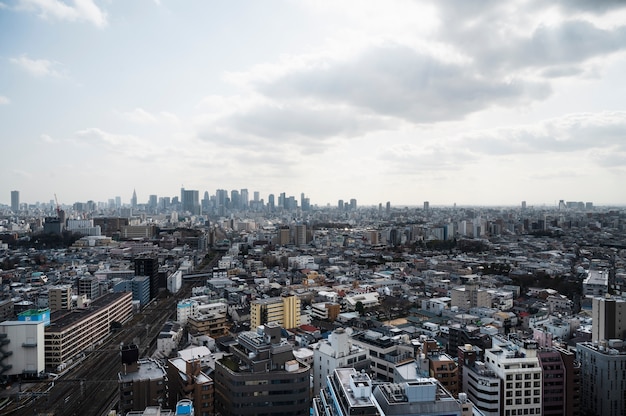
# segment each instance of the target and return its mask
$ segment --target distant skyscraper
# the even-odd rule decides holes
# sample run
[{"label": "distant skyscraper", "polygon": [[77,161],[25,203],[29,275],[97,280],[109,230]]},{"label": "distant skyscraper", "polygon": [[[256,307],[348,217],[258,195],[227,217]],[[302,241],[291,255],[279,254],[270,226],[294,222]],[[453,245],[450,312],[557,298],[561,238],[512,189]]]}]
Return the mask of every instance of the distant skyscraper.
[{"label": "distant skyscraper", "polygon": [[121,196],[116,196],[115,199],[115,206],[116,208],[120,208],[122,204],[121,203]]},{"label": "distant skyscraper", "polygon": [[386,204],[386,214],[390,214],[391,204],[390,206],[390,201],[387,201]]},{"label": "distant skyscraper", "polygon": [[157,195],[152,194],[149,197],[148,205],[151,211],[155,212],[157,208],[158,200]]},{"label": "distant skyscraper", "polygon": [[275,198],[274,194],[269,194],[268,197],[268,208],[270,212],[275,210]]},{"label": "distant skyscraper", "polygon": [[137,208],[137,196],[136,191],[134,188],[133,193],[131,200],[131,207],[134,208],[132,209]]},{"label": "distant skyscraper", "polygon": [[259,202],[260,200],[260,195],[259,191],[254,191],[253,196],[254,203],[255,202]]},{"label": "distant skyscraper", "polygon": [[242,205],[241,204],[241,196],[239,191],[237,190],[231,190],[230,202],[230,206],[228,206],[232,209],[241,209]]},{"label": "distant skyscraper", "polygon": [[526,201],[522,201],[521,206],[522,210],[525,210],[526,208]]},{"label": "distant skyscraper", "polygon": [[241,204],[241,208],[243,209],[247,209],[249,206],[249,196],[248,189],[241,189],[240,192]]},{"label": "distant skyscraper", "polygon": [[351,199],[350,200],[350,210],[356,210],[357,208],[357,200],[353,198]]},{"label": "distant skyscraper", "polygon": [[189,212],[196,215],[199,214],[199,190],[187,190],[181,187],[181,196],[182,210],[185,212]]},{"label": "distant skyscraper", "polygon": [[340,199],[338,202],[338,208],[339,210],[343,210],[344,208],[344,201]]},{"label": "distant skyscraper", "polygon": [[11,191],[11,208],[14,213],[17,213],[19,210],[19,204],[20,206],[19,197],[19,191],[15,190],[16,191]]}]

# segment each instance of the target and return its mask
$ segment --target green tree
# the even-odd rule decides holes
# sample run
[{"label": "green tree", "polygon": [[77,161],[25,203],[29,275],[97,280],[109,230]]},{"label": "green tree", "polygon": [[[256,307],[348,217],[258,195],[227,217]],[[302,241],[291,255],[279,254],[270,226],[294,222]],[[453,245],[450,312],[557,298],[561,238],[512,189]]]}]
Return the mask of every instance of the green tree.
[{"label": "green tree", "polygon": [[361,301],[357,301],[357,303],[355,305],[355,310],[361,315],[363,315],[364,310],[364,306],[362,302]]}]

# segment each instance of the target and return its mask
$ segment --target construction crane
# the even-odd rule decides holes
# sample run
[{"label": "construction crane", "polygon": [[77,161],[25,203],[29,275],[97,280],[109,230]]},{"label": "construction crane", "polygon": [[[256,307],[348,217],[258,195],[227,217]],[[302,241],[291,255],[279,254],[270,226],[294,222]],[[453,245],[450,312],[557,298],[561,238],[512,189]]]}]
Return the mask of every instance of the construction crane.
[{"label": "construction crane", "polygon": [[59,205],[56,193],[54,195],[55,199],[56,207],[57,218],[60,218],[60,205]]}]

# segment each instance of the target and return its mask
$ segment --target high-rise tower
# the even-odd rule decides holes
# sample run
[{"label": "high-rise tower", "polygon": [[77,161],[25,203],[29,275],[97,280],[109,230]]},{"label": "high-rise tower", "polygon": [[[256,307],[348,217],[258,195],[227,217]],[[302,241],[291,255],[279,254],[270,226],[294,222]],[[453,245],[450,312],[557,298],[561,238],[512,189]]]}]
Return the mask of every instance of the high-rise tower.
[{"label": "high-rise tower", "polygon": [[19,204],[20,206],[19,197],[19,191],[15,190],[16,191],[11,191],[11,210],[16,214],[19,210]]}]

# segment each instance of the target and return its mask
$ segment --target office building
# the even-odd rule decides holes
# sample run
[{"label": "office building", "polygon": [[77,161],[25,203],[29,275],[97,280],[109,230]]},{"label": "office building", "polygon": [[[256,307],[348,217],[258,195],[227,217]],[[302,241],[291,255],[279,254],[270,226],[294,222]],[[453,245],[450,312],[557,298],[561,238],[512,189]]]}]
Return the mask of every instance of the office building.
[{"label": "office building", "polygon": [[182,211],[191,213],[193,215],[200,215],[199,190],[187,190],[181,187],[181,197]]},{"label": "office building", "polygon": [[252,329],[268,323],[276,323],[285,328],[295,328],[300,326],[301,304],[299,296],[282,296],[264,299],[258,299],[251,302],[250,307],[251,323],[250,323]]},{"label": "office building", "polygon": [[138,209],[137,208],[138,203],[136,191],[134,188],[130,203],[131,205],[132,210]]},{"label": "office building", "polygon": [[159,265],[157,256],[147,255],[140,255],[134,259],[135,272],[135,276],[148,276],[150,283],[150,299],[153,299],[157,297],[159,289],[159,280],[158,275]]},{"label": "office building", "polygon": [[485,416],[501,416],[501,394],[503,382],[494,371],[487,367],[484,362],[470,359],[461,366],[462,370],[462,390],[468,397],[477,409]]},{"label": "office building", "polygon": [[15,190],[11,192],[11,209],[14,213],[18,213],[20,209],[20,204],[19,191]]},{"label": "office building", "polygon": [[120,217],[95,217],[93,220],[94,227],[99,226],[102,234],[106,236],[111,237],[115,234],[121,233],[122,227],[129,225],[129,219]]},{"label": "office building", "polygon": [[610,340],[608,341],[576,343],[576,354],[581,366],[581,378],[582,382],[581,389],[580,406],[581,414],[591,414],[605,416],[623,416],[626,412],[626,348],[623,340]]},{"label": "office building", "polygon": [[313,389],[313,394],[317,397],[326,384],[327,377],[337,368],[346,367],[353,368],[359,371],[363,369],[369,370],[370,365],[369,354],[368,350],[360,346],[354,344],[347,333],[344,328],[337,328],[329,335],[328,339],[322,339],[314,346],[313,368],[314,382]]},{"label": "office building", "polygon": [[262,415],[273,416],[300,416],[309,414],[310,402],[310,367],[294,359],[293,346],[281,338],[281,326],[271,323],[252,331],[245,331],[239,334],[236,344],[230,347],[230,354],[215,362],[214,376],[215,384],[216,412],[231,416]]}]

